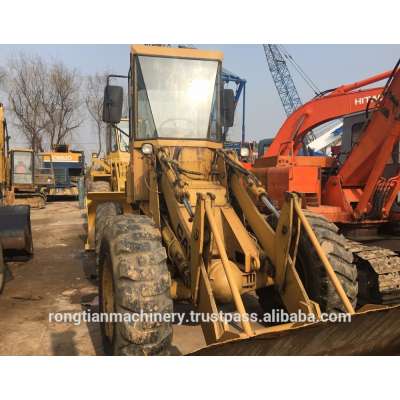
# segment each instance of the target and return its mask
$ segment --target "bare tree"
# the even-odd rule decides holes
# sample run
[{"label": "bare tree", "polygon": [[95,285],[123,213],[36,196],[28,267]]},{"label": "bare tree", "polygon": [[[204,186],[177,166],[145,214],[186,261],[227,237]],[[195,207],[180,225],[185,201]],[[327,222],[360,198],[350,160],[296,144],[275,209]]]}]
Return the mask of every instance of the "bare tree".
[{"label": "bare tree", "polygon": [[5,82],[6,74],[6,70],[2,67],[0,67],[0,88],[4,86]]},{"label": "bare tree", "polygon": [[50,67],[46,76],[46,84],[45,89],[42,93],[42,103],[45,121],[44,128],[47,140],[51,148],[56,144],[63,144],[71,138],[72,132],[81,126],[82,122],[79,113],[81,104],[79,95],[80,87],[80,78],[75,69],[71,70],[61,63],[56,63]]},{"label": "bare tree", "polygon": [[45,123],[44,119],[42,103],[43,92],[45,88],[46,67],[39,57],[33,58],[22,54],[18,57],[10,60],[8,64],[7,77],[5,86],[8,93],[10,110],[15,114],[16,125],[31,147],[36,151],[43,151],[43,132]]},{"label": "bare tree", "polygon": [[85,102],[88,112],[94,122],[98,139],[98,156],[102,150],[103,132],[105,125],[102,119],[103,105],[103,100],[104,88],[106,84],[107,73],[96,73],[96,74],[87,78]]}]

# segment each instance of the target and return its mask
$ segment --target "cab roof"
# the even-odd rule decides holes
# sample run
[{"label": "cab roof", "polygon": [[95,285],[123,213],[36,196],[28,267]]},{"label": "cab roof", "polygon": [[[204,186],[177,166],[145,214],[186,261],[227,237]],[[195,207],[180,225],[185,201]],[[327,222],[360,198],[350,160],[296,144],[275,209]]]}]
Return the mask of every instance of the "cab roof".
[{"label": "cab roof", "polygon": [[214,51],[202,50],[190,48],[180,48],[164,46],[152,45],[131,45],[131,53],[135,55],[156,56],[167,57],[184,58],[201,59],[221,61],[223,60],[223,53],[219,51]]}]

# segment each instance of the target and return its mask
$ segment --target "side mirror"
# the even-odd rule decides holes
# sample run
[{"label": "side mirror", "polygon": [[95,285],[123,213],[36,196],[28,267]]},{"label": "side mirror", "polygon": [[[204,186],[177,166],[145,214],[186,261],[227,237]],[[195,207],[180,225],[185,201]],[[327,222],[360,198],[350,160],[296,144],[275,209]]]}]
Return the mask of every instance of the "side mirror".
[{"label": "side mirror", "polygon": [[104,90],[103,111],[103,116],[102,118],[104,122],[109,123],[119,123],[121,119],[122,115],[123,99],[123,88],[119,86],[113,86],[107,85]]},{"label": "side mirror", "polygon": [[223,126],[226,127],[232,127],[234,123],[235,100],[234,90],[230,89],[224,89],[223,92]]}]

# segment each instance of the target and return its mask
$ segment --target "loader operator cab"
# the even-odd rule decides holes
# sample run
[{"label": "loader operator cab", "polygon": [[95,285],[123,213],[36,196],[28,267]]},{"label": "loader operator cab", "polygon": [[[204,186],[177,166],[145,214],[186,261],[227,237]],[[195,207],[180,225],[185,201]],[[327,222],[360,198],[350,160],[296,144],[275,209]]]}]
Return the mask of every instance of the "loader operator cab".
[{"label": "loader operator cab", "polygon": [[[151,46],[132,46],[131,68],[129,78],[129,86],[131,107],[130,124],[131,139],[138,141],[157,139],[175,139],[182,140],[191,139],[223,142],[222,127],[229,127],[233,125],[234,105],[234,94],[232,89],[224,89],[221,80],[221,67],[222,55],[215,57],[221,53],[210,52],[210,59],[205,55],[200,59],[197,52],[191,49],[184,49],[158,48],[157,52],[153,51]],[[123,91],[122,87],[108,85],[105,90],[103,120],[108,123],[117,124],[121,122]]]}]

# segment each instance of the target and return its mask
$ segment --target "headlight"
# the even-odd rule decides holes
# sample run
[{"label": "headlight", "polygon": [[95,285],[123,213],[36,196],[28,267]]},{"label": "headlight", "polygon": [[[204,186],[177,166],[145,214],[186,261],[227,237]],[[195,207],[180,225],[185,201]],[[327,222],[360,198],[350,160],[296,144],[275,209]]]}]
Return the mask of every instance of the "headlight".
[{"label": "headlight", "polygon": [[240,149],[240,153],[241,157],[248,157],[249,155],[249,148],[245,147],[243,147]]},{"label": "headlight", "polygon": [[152,144],[146,143],[142,145],[141,150],[142,154],[147,155],[151,155],[153,152],[153,148]]}]

